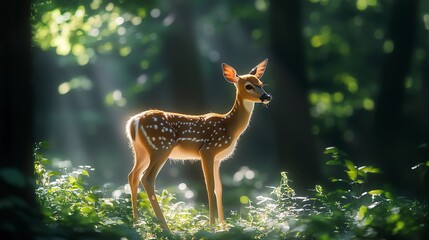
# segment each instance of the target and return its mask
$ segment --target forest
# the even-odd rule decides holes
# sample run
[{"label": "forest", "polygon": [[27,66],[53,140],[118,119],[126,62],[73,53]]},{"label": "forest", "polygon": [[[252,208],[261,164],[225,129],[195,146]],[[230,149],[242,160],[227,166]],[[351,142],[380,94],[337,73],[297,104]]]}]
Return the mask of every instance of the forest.
[{"label": "forest", "polygon": [[[0,183],[4,190],[0,195],[0,229],[13,239],[22,239],[26,236],[42,239],[385,239],[426,239],[429,235],[429,48],[429,2],[422,0],[271,0],[207,1],[163,0],[159,1],[111,0],[28,0],[25,4],[12,4],[1,19],[7,24],[2,46],[1,126],[3,160],[0,166]],[[163,230],[154,214],[150,200],[143,186],[139,185],[138,204],[139,220],[133,220],[128,175],[133,165],[133,153],[125,133],[126,122],[132,115],[152,109],[196,115],[212,112],[225,114],[234,106],[235,86],[224,79],[222,63],[235,67],[239,75],[247,74],[264,59],[269,59],[261,80],[265,90],[272,98],[269,104],[255,104],[249,126],[241,137],[231,158],[222,162],[220,169],[223,189],[224,224],[210,225],[206,185],[200,161],[167,161],[156,179],[156,195],[171,231]]]}]

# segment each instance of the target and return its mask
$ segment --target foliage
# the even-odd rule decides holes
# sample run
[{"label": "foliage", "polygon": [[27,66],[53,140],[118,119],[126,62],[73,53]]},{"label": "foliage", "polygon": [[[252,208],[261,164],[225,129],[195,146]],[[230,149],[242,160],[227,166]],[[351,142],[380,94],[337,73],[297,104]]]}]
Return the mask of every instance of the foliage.
[{"label": "foliage", "polygon": [[223,226],[210,227],[205,207],[198,209],[181,201],[176,201],[174,195],[165,190],[157,196],[172,232],[163,232],[152,214],[150,204],[144,191],[139,193],[139,203],[140,219],[133,224],[129,198],[125,188],[114,188],[107,184],[101,187],[90,185],[90,172],[95,170],[88,166],[81,166],[74,170],[63,173],[53,170],[51,163],[39,150],[35,151],[35,170],[37,187],[36,192],[38,200],[42,208],[47,226],[52,230],[57,226],[69,226],[70,235],[77,229],[90,229],[96,232],[109,233],[129,239],[277,239],[293,238],[304,239],[310,238],[327,239],[379,239],[383,238],[422,239],[427,232],[429,210],[426,203],[394,197],[387,191],[380,189],[364,189],[368,174],[378,174],[380,170],[370,166],[357,166],[336,148],[327,148],[325,153],[331,155],[332,159],[327,162],[328,165],[339,166],[346,172],[344,179],[332,178],[333,183],[346,183],[345,188],[339,188],[328,192],[321,186],[317,184],[309,197],[297,196],[290,184],[286,173],[282,171],[280,185],[274,188],[269,196],[257,196],[255,201],[250,201],[243,212],[232,212]]},{"label": "foliage", "polygon": [[160,37],[166,24],[161,21],[163,16],[158,8],[154,7],[152,2],[148,1],[142,6],[133,1],[104,1],[100,0],[86,1],[61,1],[37,0],[32,3],[31,13],[32,35],[33,45],[40,50],[54,52],[63,67],[79,67],[67,81],[63,81],[59,84],[53,80],[53,84],[58,84],[58,92],[61,96],[76,90],[84,90],[81,92],[90,92],[96,85],[94,79],[83,70],[90,68],[106,59],[114,58],[126,64],[135,71],[129,76],[123,73],[121,78],[126,78],[126,82],[120,84],[120,89],[111,89],[104,95],[104,101],[107,106],[125,107],[128,97],[133,97],[137,94],[145,91],[153,85],[161,81],[165,74],[163,69],[158,67],[153,61],[158,61],[161,45]]}]

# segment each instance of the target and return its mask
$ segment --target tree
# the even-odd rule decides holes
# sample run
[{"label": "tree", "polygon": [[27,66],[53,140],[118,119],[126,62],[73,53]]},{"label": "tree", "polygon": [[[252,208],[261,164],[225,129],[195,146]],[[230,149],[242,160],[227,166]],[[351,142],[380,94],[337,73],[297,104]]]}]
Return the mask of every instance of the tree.
[{"label": "tree", "polygon": [[309,114],[309,105],[307,99],[307,78],[305,72],[304,45],[303,44],[301,14],[301,1],[297,0],[293,1],[276,1],[274,0],[270,2],[270,11],[269,18],[271,29],[270,35],[271,61],[270,60],[276,82],[273,91],[274,101],[272,105],[275,111],[274,124],[278,130],[276,138],[279,145],[278,152],[279,167],[283,171],[287,171],[297,186],[306,187],[312,186],[320,176],[320,170],[315,147],[315,143],[310,131],[311,127],[311,120]]},{"label": "tree", "polygon": [[[201,114],[205,109],[205,96],[203,86],[203,75],[199,65],[197,44],[194,30],[195,18],[192,5],[187,1],[182,0],[178,1],[170,1],[171,7],[174,16],[174,21],[170,27],[170,31],[166,32],[163,45],[163,55],[169,73],[168,82],[170,86],[172,96],[171,107],[175,111],[191,114]],[[201,170],[195,168],[201,168],[201,166],[187,163],[185,166],[176,166],[184,172],[183,176],[188,176],[187,180],[194,182],[199,182],[204,178]],[[205,191],[198,191],[197,198],[202,199],[206,198]]]},{"label": "tree", "polygon": [[21,239],[29,235],[36,229],[34,220],[39,216],[33,188],[34,184],[32,154],[33,139],[32,130],[32,106],[31,102],[32,94],[31,65],[30,42],[31,31],[28,22],[30,10],[28,0],[18,2],[1,2],[2,9],[8,9],[1,17],[6,34],[2,36],[1,52],[3,61],[1,65],[1,71],[2,87],[0,88],[2,117],[0,119],[0,131],[1,139],[0,150],[3,154],[0,169],[0,182],[2,189],[0,195],[1,209],[0,230],[7,239]]},{"label": "tree", "polygon": [[404,153],[410,141],[404,139],[403,128],[403,124],[404,118],[403,113],[405,89],[405,79],[410,70],[411,63],[411,59],[415,46],[415,37],[416,35],[418,0],[399,0],[393,2],[392,12],[388,34],[394,48],[392,52],[386,56],[385,62],[381,72],[381,78],[378,96],[376,100],[376,108],[374,120],[374,138],[375,142],[373,151],[377,162],[390,173],[385,175],[394,183],[398,184],[402,182],[403,175],[399,174],[407,165],[404,161],[408,158]]},{"label": "tree", "polygon": [[197,111],[201,112],[205,106],[203,86],[203,78],[198,59],[198,52],[194,28],[195,19],[192,6],[186,1],[172,1],[170,2],[174,17],[174,21],[170,27],[170,31],[167,32],[164,41],[164,57],[169,73],[169,78],[173,97],[174,109],[186,112]]}]

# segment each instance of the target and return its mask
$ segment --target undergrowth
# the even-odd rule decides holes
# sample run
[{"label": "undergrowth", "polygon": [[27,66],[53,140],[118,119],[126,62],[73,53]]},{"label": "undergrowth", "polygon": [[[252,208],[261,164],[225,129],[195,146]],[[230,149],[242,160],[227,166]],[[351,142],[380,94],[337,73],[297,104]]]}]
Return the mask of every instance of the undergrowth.
[{"label": "undergrowth", "polygon": [[405,198],[393,197],[390,192],[382,189],[367,189],[368,175],[380,173],[380,169],[370,166],[356,166],[346,155],[336,148],[327,148],[325,152],[331,158],[326,164],[344,169],[344,176],[331,178],[332,184],[338,184],[334,189],[329,191],[317,184],[308,196],[297,196],[285,172],[281,172],[281,181],[277,187],[272,187],[270,195],[260,196],[250,200],[246,211],[241,213],[234,212],[227,214],[226,224],[222,226],[210,227],[206,208],[198,209],[184,202],[175,200],[175,195],[165,190],[157,195],[171,232],[163,232],[157,222],[145,193],[139,191],[139,212],[141,217],[137,222],[133,222],[129,198],[124,186],[115,189],[110,185],[94,186],[89,183],[91,172],[95,170],[89,166],[82,166],[71,171],[63,171],[53,168],[51,162],[43,156],[40,150],[41,145],[37,145],[34,151],[36,183],[36,194],[44,216],[47,228],[45,237],[76,238],[76,232],[81,232],[80,237],[88,239],[101,237],[99,233],[112,239],[423,239],[428,235],[429,213],[428,204]]}]

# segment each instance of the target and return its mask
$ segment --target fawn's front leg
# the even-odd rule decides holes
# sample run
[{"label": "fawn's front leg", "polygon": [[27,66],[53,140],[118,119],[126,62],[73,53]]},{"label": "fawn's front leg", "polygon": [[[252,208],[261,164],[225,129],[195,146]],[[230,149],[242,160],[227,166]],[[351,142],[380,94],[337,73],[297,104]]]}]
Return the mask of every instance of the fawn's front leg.
[{"label": "fawn's front leg", "polygon": [[219,224],[222,224],[224,221],[224,215],[222,201],[222,184],[220,176],[220,161],[218,160],[214,162],[213,170],[214,174],[214,184],[215,182],[214,190],[216,197],[218,214],[218,218]]}]

